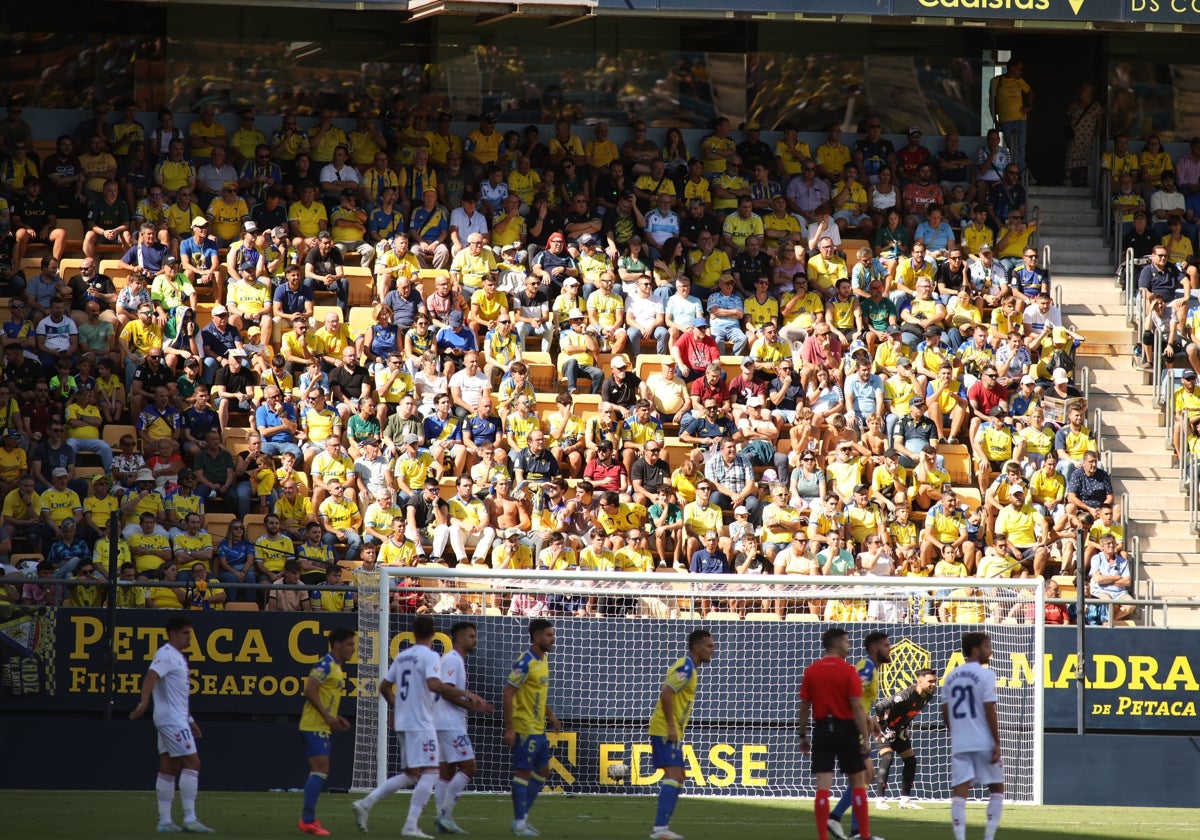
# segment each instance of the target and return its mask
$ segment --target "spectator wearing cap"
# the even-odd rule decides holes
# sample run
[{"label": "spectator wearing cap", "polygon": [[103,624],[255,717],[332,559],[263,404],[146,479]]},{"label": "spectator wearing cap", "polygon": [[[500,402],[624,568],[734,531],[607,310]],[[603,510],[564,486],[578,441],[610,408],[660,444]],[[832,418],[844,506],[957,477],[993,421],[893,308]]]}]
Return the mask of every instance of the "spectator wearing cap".
[{"label": "spectator wearing cap", "polygon": [[477,209],[478,197],[474,191],[464,191],[461,197],[461,205],[451,212],[449,220],[449,231],[451,246],[451,255],[455,256],[467,247],[471,236],[478,235],[485,240],[489,234],[488,220],[484,214]]},{"label": "spectator wearing cap", "polygon": [[708,322],[702,317],[697,317],[692,321],[690,329],[679,337],[671,346],[671,354],[675,361],[679,375],[690,383],[703,376],[711,364],[720,360],[720,351],[709,330]]},{"label": "spectator wearing cap", "polygon": [[166,330],[171,329],[178,335],[182,332],[181,327],[184,314],[179,311],[181,306],[195,312],[197,301],[196,290],[185,274],[180,273],[175,258],[167,257],[163,262],[160,272],[154,277],[150,292],[158,323]]},{"label": "spectator wearing cap", "polygon": [[229,428],[229,414],[232,409],[244,414],[253,411],[252,401],[255,388],[258,384],[258,376],[246,363],[246,352],[239,346],[227,351],[225,365],[215,373],[213,392],[216,398],[216,406],[222,428]]},{"label": "spectator wearing cap", "polygon": [[438,331],[435,341],[435,347],[440,359],[443,375],[452,376],[455,370],[462,366],[465,355],[478,349],[475,333],[465,327],[463,313],[460,309],[453,309],[447,317],[447,326]]},{"label": "spectator wearing cap", "polygon": [[197,216],[192,219],[192,236],[182,240],[179,247],[179,259],[185,274],[193,286],[200,287],[210,286],[214,287],[221,282],[218,250],[219,245],[216,239],[209,235],[210,220],[203,216]]},{"label": "spectator wearing cap", "polygon": [[221,186],[219,195],[213,198],[208,207],[206,214],[212,225],[212,232],[221,248],[227,247],[240,238],[243,224],[250,216],[248,204],[239,196],[237,181],[232,177],[225,180]]},{"label": "spectator wearing cap", "polygon": [[369,269],[375,257],[375,247],[366,242],[368,214],[358,206],[358,190],[348,188],[341,191],[339,204],[330,213],[331,234],[335,248],[344,256],[354,253],[358,254],[361,267]]},{"label": "spectator wearing cap", "polygon": [[[600,236],[609,259],[615,264],[628,249],[630,241],[636,237],[640,239],[646,224],[645,218],[636,204],[634,193],[626,187],[618,194],[614,205],[604,213]],[[620,165],[614,162],[611,169]]]},{"label": "spectator wearing cap", "polygon": [[218,370],[227,360],[229,352],[235,349],[242,349],[242,337],[240,331],[230,323],[229,310],[222,304],[218,303],[212,310],[212,321],[201,330],[199,336],[204,355],[205,381],[211,385]]},{"label": "spectator wearing cap", "polygon": [[559,334],[559,353],[558,366],[560,374],[565,378],[568,392],[572,394],[577,392],[578,379],[581,374],[591,379],[591,393],[599,395],[605,374],[597,365],[599,361],[600,346],[595,335],[586,329],[586,314],[577,308],[568,313],[568,327]]},{"label": "spectator wearing cap", "polygon": [[915,394],[909,398],[907,405],[908,409],[907,415],[896,421],[892,435],[892,444],[900,456],[900,464],[908,470],[917,466],[921,459],[920,453],[937,443],[937,427],[925,414],[925,401],[923,395]]}]

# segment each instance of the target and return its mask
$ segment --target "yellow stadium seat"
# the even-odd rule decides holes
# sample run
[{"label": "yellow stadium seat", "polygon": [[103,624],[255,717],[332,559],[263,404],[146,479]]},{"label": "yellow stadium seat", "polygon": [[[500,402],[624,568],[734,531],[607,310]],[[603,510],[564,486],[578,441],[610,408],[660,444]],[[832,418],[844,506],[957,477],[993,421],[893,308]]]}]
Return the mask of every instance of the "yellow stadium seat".
[{"label": "yellow stadium seat", "polygon": [[639,354],[636,363],[634,372],[640,380],[645,381],[649,375],[660,371],[662,363],[669,363],[673,361],[672,357],[655,354]]},{"label": "yellow stadium seat", "polygon": [[375,324],[372,307],[366,306],[355,306],[350,309],[348,324],[352,336],[356,337],[360,335],[366,336],[369,344],[371,327]]},{"label": "yellow stadium seat", "polygon": [[778,614],[771,612],[753,612],[747,614],[745,618],[750,621],[776,621],[780,620]]},{"label": "yellow stadium seat", "polygon": [[103,441],[107,443],[115,450],[119,450],[119,442],[121,437],[127,434],[133,436],[136,442],[138,439],[137,429],[131,425],[110,424],[103,426],[101,436]]},{"label": "yellow stadium seat", "polygon": [[710,611],[706,616],[706,620],[740,620],[739,614],[735,612],[715,611]]}]

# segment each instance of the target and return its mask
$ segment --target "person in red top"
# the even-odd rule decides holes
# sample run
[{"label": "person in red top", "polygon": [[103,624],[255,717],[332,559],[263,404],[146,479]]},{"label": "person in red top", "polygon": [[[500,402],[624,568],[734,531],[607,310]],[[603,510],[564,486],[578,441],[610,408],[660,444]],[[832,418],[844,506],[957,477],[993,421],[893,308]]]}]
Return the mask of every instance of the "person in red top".
[{"label": "person in red top", "polygon": [[697,317],[692,324],[692,328],[680,336],[671,349],[671,353],[676,362],[679,375],[689,383],[703,376],[709,364],[720,360],[720,350],[711,334],[707,320]]},{"label": "person in red top", "polygon": [[601,491],[626,492],[628,482],[626,470],[621,461],[614,459],[614,444],[608,440],[603,440],[598,443],[597,457],[585,465],[584,478],[592,482],[595,489]]},{"label": "person in red top", "polygon": [[705,368],[703,376],[691,383],[689,390],[692,400],[689,415],[694,416],[704,416],[703,406],[706,400],[712,399],[717,401],[722,413],[728,414],[732,411],[730,386],[726,381],[724,372],[719,361],[714,361]]},{"label": "person in red top", "polygon": [[837,336],[832,335],[830,325],[824,322],[817,322],[813,328],[812,334],[804,340],[800,350],[800,355],[804,363],[802,379],[806,387],[815,381],[817,368],[826,368],[832,377],[840,387],[844,379],[844,372],[841,363],[845,347]]},{"label": "person in red top", "polygon": [[[863,689],[858,671],[845,659],[852,647],[846,631],[838,626],[824,631],[821,638],[824,656],[805,669],[800,689],[800,703],[798,724],[800,753],[812,755],[812,767],[817,783],[814,813],[818,840],[828,840],[831,792],[835,763],[849,779],[853,790],[852,808],[862,840],[871,840],[865,773],[865,757],[869,754],[870,730],[866,712],[861,701]],[[808,731],[810,719],[814,722],[811,743]]]},{"label": "person in red top", "polygon": [[1008,407],[1008,390],[998,382],[998,372],[995,365],[988,364],[983,369],[981,378],[968,389],[967,395],[971,412],[971,421],[969,431],[970,440],[973,440],[980,425],[991,420],[990,412],[997,406]]}]

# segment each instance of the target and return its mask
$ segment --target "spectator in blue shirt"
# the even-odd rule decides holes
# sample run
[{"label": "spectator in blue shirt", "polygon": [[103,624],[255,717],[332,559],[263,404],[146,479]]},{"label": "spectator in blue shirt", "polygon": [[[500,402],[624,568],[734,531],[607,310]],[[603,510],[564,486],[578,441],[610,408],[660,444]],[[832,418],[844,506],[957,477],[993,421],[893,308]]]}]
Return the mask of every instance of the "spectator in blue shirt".
[{"label": "spectator in blue shirt", "polygon": [[476,334],[472,331],[464,328],[463,314],[461,310],[453,310],[448,317],[449,326],[439,331],[436,338],[436,345],[445,377],[449,377],[460,367],[467,352],[478,350]]},{"label": "spectator in blue shirt", "polygon": [[709,296],[706,304],[713,338],[718,342],[718,346],[725,342],[731,342],[733,355],[740,356],[745,353],[749,339],[740,324],[745,315],[743,298],[733,291],[733,275],[724,273],[719,279],[717,292]]}]

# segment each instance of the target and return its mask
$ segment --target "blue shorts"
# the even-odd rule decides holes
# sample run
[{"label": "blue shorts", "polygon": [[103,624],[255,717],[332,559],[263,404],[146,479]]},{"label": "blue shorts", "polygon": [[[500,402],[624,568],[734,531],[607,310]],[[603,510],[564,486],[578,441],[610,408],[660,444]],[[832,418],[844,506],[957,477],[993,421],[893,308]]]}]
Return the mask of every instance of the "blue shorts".
[{"label": "blue shorts", "polygon": [[659,770],[672,767],[684,767],[682,742],[669,742],[665,736],[651,736],[652,760],[654,768]]},{"label": "blue shorts", "polygon": [[301,735],[305,748],[306,757],[330,756],[331,748],[330,734],[325,732],[301,731]]},{"label": "blue shorts", "polygon": [[513,749],[513,766],[515,770],[529,770],[534,771],[548,767],[550,759],[550,749],[548,739],[545,734],[531,734],[529,735],[517,735],[517,739]]}]

